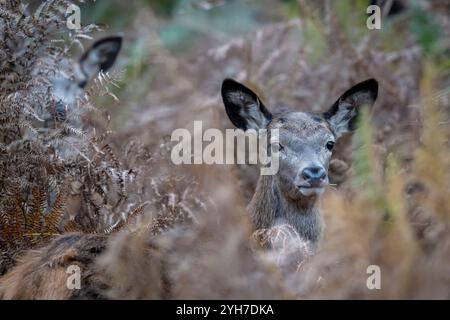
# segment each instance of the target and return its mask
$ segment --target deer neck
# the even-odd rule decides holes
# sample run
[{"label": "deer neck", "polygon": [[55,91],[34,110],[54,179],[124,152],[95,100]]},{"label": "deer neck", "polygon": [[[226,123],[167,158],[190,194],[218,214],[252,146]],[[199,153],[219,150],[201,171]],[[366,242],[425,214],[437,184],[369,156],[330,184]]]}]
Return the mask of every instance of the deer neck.
[{"label": "deer neck", "polygon": [[322,222],[319,210],[317,206],[317,197],[307,197],[299,199],[292,199],[285,196],[278,186],[275,176],[261,176],[258,181],[255,193],[248,207],[253,223],[256,229],[269,228],[280,223],[287,223],[294,227],[303,238],[310,241],[316,245],[320,239],[322,228]]}]

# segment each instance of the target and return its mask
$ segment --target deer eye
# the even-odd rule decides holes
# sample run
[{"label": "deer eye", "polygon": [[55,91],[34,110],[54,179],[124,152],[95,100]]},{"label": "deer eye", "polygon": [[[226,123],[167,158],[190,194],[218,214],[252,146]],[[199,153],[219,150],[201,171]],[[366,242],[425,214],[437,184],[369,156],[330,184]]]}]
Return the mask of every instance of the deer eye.
[{"label": "deer eye", "polygon": [[330,151],[332,151],[335,145],[335,142],[333,141],[328,141],[326,145],[326,148]]}]

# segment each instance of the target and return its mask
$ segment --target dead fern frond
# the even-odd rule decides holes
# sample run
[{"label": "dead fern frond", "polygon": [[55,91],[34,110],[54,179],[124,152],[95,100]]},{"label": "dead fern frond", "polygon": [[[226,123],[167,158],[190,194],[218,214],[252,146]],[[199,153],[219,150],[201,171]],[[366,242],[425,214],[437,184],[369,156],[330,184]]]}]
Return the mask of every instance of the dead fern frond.
[{"label": "dead fern frond", "polygon": [[46,231],[52,233],[59,233],[61,221],[63,220],[64,213],[67,196],[67,192],[63,188],[58,195],[50,211],[45,217],[45,223]]},{"label": "dead fern frond", "polygon": [[79,227],[74,220],[71,220],[67,222],[64,227],[64,233],[79,232],[81,231]]},{"label": "dead fern frond", "polygon": [[142,203],[130,212],[126,214],[126,218],[121,220],[117,222],[113,225],[109,227],[104,230],[104,233],[108,233],[106,234],[117,232],[121,230],[127,225],[131,222],[130,221],[138,216],[142,215],[144,212],[145,207],[149,204],[147,203]]},{"label": "dead fern frond", "polygon": [[[49,200],[46,194],[47,189],[45,185],[44,187],[35,187],[32,191],[32,198],[29,204],[21,196],[25,193],[20,189],[16,190],[15,195],[15,203],[6,211],[0,212],[0,248],[5,255],[11,259],[5,259],[11,262],[25,249],[32,248],[42,245],[46,243],[55,236],[61,234],[60,224],[65,213],[64,209],[66,198],[64,190],[57,195],[54,203],[49,205]],[[48,207],[50,207],[49,213],[46,212]]]},{"label": "dead fern frond", "polygon": [[27,216],[27,227],[26,229],[27,233],[33,233],[38,231],[42,231],[44,226],[43,224],[43,220],[42,210],[45,206],[46,199],[45,194],[42,189],[35,187],[32,192],[33,198],[31,208],[31,210]]}]

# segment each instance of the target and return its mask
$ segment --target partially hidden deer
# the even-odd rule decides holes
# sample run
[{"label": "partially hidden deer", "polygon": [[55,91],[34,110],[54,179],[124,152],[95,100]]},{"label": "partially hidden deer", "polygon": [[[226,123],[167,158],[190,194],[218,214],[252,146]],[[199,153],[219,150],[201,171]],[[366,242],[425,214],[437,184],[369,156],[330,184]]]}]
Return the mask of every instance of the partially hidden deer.
[{"label": "partially hidden deer", "polygon": [[[67,58],[61,62],[60,68],[60,72],[54,75],[51,79],[53,90],[53,96],[55,99],[55,108],[52,110],[45,110],[48,112],[43,117],[44,123],[36,125],[44,127],[54,126],[58,122],[66,121],[73,122],[78,126],[79,119],[78,118],[79,114],[76,107],[77,100],[83,97],[86,88],[89,82],[95,78],[101,72],[105,72],[109,70],[115,62],[118,55],[121,49],[122,41],[122,36],[116,35],[102,38],[93,43],[90,48],[85,51],[78,61],[73,61]],[[73,117],[67,117],[69,108]]]},{"label": "partially hidden deer", "polygon": [[316,251],[322,233],[323,225],[317,201],[329,182],[328,169],[332,153],[337,140],[345,134],[354,130],[360,109],[364,105],[371,107],[377,98],[378,90],[377,80],[369,79],[353,86],[339,97],[325,113],[298,112],[284,108],[280,111],[270,112],[258,96],[252,90],[240,83],[231,79],[227,79],[223,81],[221,92],[227,115],[233,124],[238,128],[244,130],[279,129],[279,137],[272,149],[278,150],[279,158],[279,171],[273,175],[261,175],[257,183],[255,192],[248,206],[248,210],[255,230],[268,230],[282,224],[292,227],[307,244],[312,252]]},{"label": "partially hidden deer", "polygon": [[[55,279],[59,277],[67,278],[64,270],[55,269],[55,264],[78,260],[87,265],[93,261],[92,257],[97,255],[104,246],[104,237],[100,235],[67,235],[56,239],[46,247],[39,250],[31,250],[27,252],[11,271],[0,279],[0,298],[7,299],[22,298],[26,299],[53,298],[64,298],[63,292],[68,292],[66,286],[58,287],[54,284],[60,282]],[[35,127],[45,135],[47,129],[64,122],[79,126],[77,115],[77,100],[83,97],[87,84],[95,78],[99,73],[108,71],[115,62],[121,48],[122,38],[119,34],[102,38],[94,42],[78,60],[65,59],[61,61],[58,71],[49,78],[52,84],[52,92],[55,108],[50,110],[43,110],[42,119],[35,123]],[[69,149],[57,146],[59,155],[70,158],[73,152]],[[55,199],[54,191],[49,190],[50,198]]]}]

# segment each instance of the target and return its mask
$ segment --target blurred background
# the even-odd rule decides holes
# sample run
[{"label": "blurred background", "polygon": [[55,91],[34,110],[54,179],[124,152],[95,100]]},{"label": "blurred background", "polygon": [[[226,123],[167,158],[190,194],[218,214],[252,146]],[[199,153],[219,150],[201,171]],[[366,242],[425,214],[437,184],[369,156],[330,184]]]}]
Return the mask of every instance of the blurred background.
[{"label": "blurred background", "polygon": [[[371,77],[377,78],[381,84],[379,100],[371,122],[376,125],[375,140],[383,145],[386,155],[394,150],[405,166],[410,163],[412,146],[418,141],[418,131],[413,128],[421,123],[420,81],[425,63],[430,63],[438,70],[440,91],[445,93],[449,85],[449,1],[407,0],[403,1],[349,0],[325,1],[290,0],[172,0],[168,1],[144,0],[130,2],[100,0],[80,3],[83,25],[96,24],[102,27],[101,35],[123,33],[125,42],[114,72],[120,73],[119,88],[111,88],[119,101],[101,98],[97,101],[110,116],[110,126],[119,136],[129,138],[137,135],[140,142],[154,146],[165,144],[174,128],[191,127],[194,120],[202,120],[205,127],[232,128],[218,95],[223,78],[231,77],[245,83],[257,92],[271,108],[285,104],[295,109],[319,112],[325,110],[345,90],[355,83]],[[252,197],[258,169],[245,166],[239,173],[243,178],[245,199]],[[381,9],[381,30],[369,30],[366,25],[368,5],[377,4]],[[351,161],[351,143],[348,139],[342,142],[335,157],[347,164]],[[345,182],[348,166],[340,163],[333,167],[335,183]],[[447,104],[449,95],[441,94],[440,98]]]},{"label": "blurred background", "polygon": [[[176,102],[168,102],[169,96],[187,98],[172,90],[188,85],[192,93],[204,95],[203,103],[218,94],[221,80],[227,76],[237,77],[250,83],[263,94],[270,94],[272,100],[283,98],[301,108],[314,109],[325,108],[322,101],[313,106],[301,99],[312,87],[306,71],[302,74],[301,65],[316,69],[315,77],[325,72],[324,63],[337,70],[343,58],[367,64],[366,74],[374,76],[382,72],[400,74],[399,70],[386,70],[372,67],[380,55],[363,57],[364,50],[377,50],[388,55],[390,60],[397,59],[396,65],[414,64],[414,69],[406,67],[397,89],[403,103],[409,103],[416,91],[411,77],[406,76],[405,72],[420,72],[420,65],[415,64],[414,54],[428,57],[438,64],[438,68],[449,68],[448,48],[449,14],[448,1],[407,0],[403,1],[350,0],[326,1],[270,0],[172,0],[104,1],[79,1],[83,25],[97,24],[104,30],[101,34],[123,33],[125,41],[116,69],[123,72],[120,88],[113,91],[120,97],[127,97],[120,105],[107,110],[114,113],[113,124],[118,128],[157,117],[168,117],[177,110]],[[382,9],[382,30],[369,30],[366,26],[367,15],[366,10],[369,4],[379,4]],[[340,70],[340,83],[359,80],[362,76],[354,74],[363,70]],[[339,85],[324,83],[320,89],[336,93]],[[161,100],[152,101],[155,95],[164,95],[166,99],[164,110],[160,110]],[[404,57],[395,55],[403,49],[411,54]],[[344,51],[357,46],[356,52]],[[282,73],[291,69],[290,76]],[[338,57],[347,53],[354,56]],[[299,79],[291,82],[292,77]]]}]

